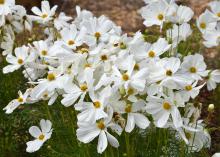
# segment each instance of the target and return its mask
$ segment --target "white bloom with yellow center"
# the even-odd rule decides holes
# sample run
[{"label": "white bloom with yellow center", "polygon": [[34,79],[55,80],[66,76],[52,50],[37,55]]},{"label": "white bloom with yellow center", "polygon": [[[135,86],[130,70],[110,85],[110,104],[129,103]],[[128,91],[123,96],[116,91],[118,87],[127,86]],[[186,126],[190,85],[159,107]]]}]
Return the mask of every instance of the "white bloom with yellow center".
[{"label": "white bloom with yellow center", "polygon": [[18,95],[18,98],[13,100],[5,107],[2,109],[6,111],[6,114],[10,114],[18,107],[22,104],[26,103],[26,100],[30,93],[29,94],[29,90],[27,90],[23,95],[21,91],[18,92],[19,97]]},{"label": "white bloom with yellow center", "polygon": [[26,144],[27,144],[26,152],[32,153],[33,152],[38,151],[47,140],[51,138],[52,133],[53,129],[52,128],[52,124],[50,120],[47,120],[41,119],[40,124],[40,128],[36,126],[33,126],[29,128],[29,132],[35,139],[35,140],[27,142]]},{"label": "white bloom with yellow center", "polygon": [[153,115],[155,125],[158,127],[162,128],[165,127],[171,115],[173,125],[177,128],[182,126],[182,120],[181,115],[178,109],[178,106],[183,106],[183,101],[180,96],[177,96],[173,94],[171,94],[170,97],[165,96],[165,98],[154,97],[150,97],[148,96],[147,100],[148,102],[146,106],[146,112],[147,112]]},{"label": "white bloom with yellow center", "polygon": [[168,4],[165,0],[161,0],[159,1],[158,1],[151,3],[148,5],[140,9],[140,11],[139,11],[144,20],[144,25],[148,27],[155,25],[159,25],[162,29],[163,25],[163,24],[166,20],[166,15],[168,8],[169,5]]},{"label": "white bloom with yellow center", "polygon": [[118,125],[111,122],[111,118],[105,118],[107,119],[102,119],[97,121],[94,123],[78,122],[78,125],[79,127],[76,132],[77,132],[77,136],[78,140],[84,143],[88,143],[95,139],[98,135],[98,140],[97,151],[98,153],[102,153],[107,147],[108,143],[108,141],[110,145],[116,148],[120,147],[119,146],[119,143],[117,139],[109,133],[107,129],[111,127],[115,127],[120,128]]},{"label": "white bloom with yellow center", "polygon": [[55,14],[55,12],[57,8],[57,6],[53,6],[51,9],[50,6],[49,2],[44,0],[44,1],[41,2],[41,11],[39,8],[35,7],[34,7],[31,9],[34,14],[38,16],[31,16],[32,19],[42,23],[46,23],[53,19]]},{"label": "white bloom with yellow center", "polygon": [[140,129],[145,129],[149,126],[150,122],[146,116],[143,114],[138,112],[144,110],[145,104],[145,102],[143,101],[138,101],[134,103],[127,103],[129,104],[124,103],[119,106],[119,113],[123,113],[121,114],[127,113],[127,121],[125,129],[126,132],[131,132],[135,127],[136,124]]},{"label": "white bloom with yellow center", "polygon": [[186,75],[184,76],[189,76],[191,78],[195,80],[202,80],[202,77],[206,77],[208,75],[208,71],[206,69],[207,66],[204,61],[204,57],[203,56],[199,54],[194,54],[196,55],[189,55],[185,57],[184,56],[184,60],[182,64],[181,65],[181,72]]},{"label": "white bloom with yellow center", "polygon": [[216,1],[218,0],[214,1],[211,1],[209,4],[209,5],[211,9],[211,10],[215,16],[218,20],[219,22],[220,20],[220,6],[219,8],[220,4],[220,1]]},{"label": "white bloom with yellow center", "polygon": [[3,73],[10,73],[18,69],[28,62],[29,60],[30,62],[32,58],[33,60],[32,56],[29,56],[29,47],[23,46],[21,47],[19,47],[15,49],[15,56],[11,55],[13,54],[8,54],[7,58],[6,56],[6,60],[9,64],[10,62],[10,65],[7,65],[7,66],[3,68]]},{"label": "white bloom with yellow center", "polygon": [[208,31],[211,31],[215,29],[217,23],[217,19],[216,18],[213,14],[213,13],[208,10],[205,11],[205,12],[200,15],[196,22],[197,22],[197,26],[202,33],[204,33]]}]

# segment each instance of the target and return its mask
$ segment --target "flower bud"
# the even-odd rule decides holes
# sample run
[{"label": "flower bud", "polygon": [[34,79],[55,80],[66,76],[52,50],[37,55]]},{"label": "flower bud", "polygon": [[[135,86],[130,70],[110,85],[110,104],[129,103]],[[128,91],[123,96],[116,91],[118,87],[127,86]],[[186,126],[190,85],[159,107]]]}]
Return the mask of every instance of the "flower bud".
[{"label": "flower bud", "polygon": [[210,112],[214,111],[214,104],[209,104],[208,109],[209,113]]}]

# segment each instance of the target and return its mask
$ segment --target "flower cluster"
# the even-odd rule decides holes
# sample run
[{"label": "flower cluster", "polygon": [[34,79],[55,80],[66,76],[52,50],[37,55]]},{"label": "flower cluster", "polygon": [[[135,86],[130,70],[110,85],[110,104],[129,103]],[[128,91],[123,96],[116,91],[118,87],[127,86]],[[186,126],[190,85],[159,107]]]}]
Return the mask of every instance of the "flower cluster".
[{"label": "flower cluster", "polygon": [[[140,30],[131,36],[122,33],[121,28],[104,16],[96,17],[90,12],[76,7],[77,17],[74,19],[62,13],[56,14],[57,6],[50,7],[48,1],[42,1],[42,8],[32,7],[33,15],[27,15],[23,7],[9,3],[9,0],[4,0],[0,6],[5,11],[0,13],[4,18],[1,22],[4,36],[1,47],[9,65],[2,69],[5,74],[21,69],[31,85],[23,94],[19,90],[19,97],[11,101],[4,109],[8,114],[13,112],[19,105],[33,103],[43,100],[48,100],[48,105],[52,105],[56,100],[58,96],[62,96],[61,104],[67,107],[73,106],[78,113],[77,118],[77,137],[80,142],[87,143],[98,137],[97,152],[102,153],[107,147],[108,143],[114,147],[118,147],[119,143],[112,133],[121,134],[123,130],[129,133],[133,131],[135,127],[142,129],[148,129],[148,127],[168,128],[176,130],[177,136],[182,138],[192,151],[198,151],[205,147],[209,147],[211,140],[203,122],[200,118],[201,105],[196,99],[201,89],[207,85],[208,90],[216,89],[216,83],[220,83],[220,70],[208,70],[202,55],[197,53],[186,56],[180,55],[177,51],[178,44],[183,41],[192,33],[189,23],[194,13],[189,7],[178,5],[172,1],[160,0],[146,1],[147,5],[139,11],[144,19],[144,26],[158,25],[162,28],[164,23],[169,22],[174,26],[167,30],[166,36],[158,38],[157,42],[151,43],[145,41]],[[45,40],[33,41],[20,47],[16,47],[15,34],[25,30],[31,30],[34,23],[38,23],[39,27],[43,28]],[[37,138],[37,142],[28,142],[27,152],[36,151],[51,134],[51,122],[42,120],[41,125],[43,134],[35,127],[30,128],[30,133]],[[48,125],[45,130],[44,125]]]},{"label": "flower cluster", "polygon": [[197,20],[197,26],[201,32],[205,41],[203,42],[205,46],[209,48],[212,47],[220,45],[220,6],[220,1],[213,1],[209,3],[209,8],[210,6],[211,11],[207,9],[206,8],[205,12],[200,15]]}]

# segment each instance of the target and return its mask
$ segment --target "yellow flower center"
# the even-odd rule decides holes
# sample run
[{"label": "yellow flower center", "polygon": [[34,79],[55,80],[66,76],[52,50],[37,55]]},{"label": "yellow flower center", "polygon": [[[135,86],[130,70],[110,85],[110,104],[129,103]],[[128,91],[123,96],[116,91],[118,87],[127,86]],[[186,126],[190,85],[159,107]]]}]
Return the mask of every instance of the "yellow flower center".
[{"label": "yellow flower center", "polygon": [[206,23],[205,22],[201,22],[200,25],[200,26],[202,29],[206,29]]},{"label": "yellow flower center", "polygon": [[122,80],[126,81],[130,79],[129,78],[128,74],[124,73],[122,76]]},{"label": "yellow flower center", "polygon": [[84,53],[88,53],[90,51],[86,48],[82,48],[78,51],[81,51],[79,52],[83,54]]},{"label": "yellow flower center", "polygon": [[105,129],[105,125],[103,121],[104,120],[101,120],[96,123],[96,124],[98,128],[102,130]]},{"label": "yellow flower center", "polygon": [[101,37],[101,33],[97,32],[93,35],[95,36],[97,40]]},{"label": "yellow flower center", "polygon": [[192,90],[192,86],[191,85],[187,85],[186,87],[185,85],[185,90],[187,91],[191,91]]},{"label": "yellow flower center", "polygon": [[22,97],[18,97],[17,101],[21,103],[23,102],[23,98]]},{"label": "yellow flower center", "polygon": [[101,57],[100,57],[102,61],[106,61],[108,59],[107,55],[101,55]]},{"label": "yellow flower center", "polygon": [[101,103],[98,101],[94,102],[93,103],[94,107],[96,108],[100,108],[101,107]]},{"label": "yellow flower center", "polygon": [[128,113],[130,113],[132,111],[132,107],[131,104],[127,104],[125,108],[125,112]]},{"label": "yellow flower center", "polygon": [[44,93],[46,94],[43,94],[43,98],[46,98],[44,99],[48,98],[48,93]]},{"label": "yellow flower center", "polygon": [[88,63],[84,65],[84,68],[90,68],[91,66],[92,65]]},{"label": "yellow flower center", "polygon": [[154,51],[150,51],[148,54],[148,55],[150,58],[154,58],[155,56],[155,52]]},{"label": "yellow flower center", "polygon": [[219,13],[218,11],[217,16],[220,17],[220,12]]},{"label": "yellow flower center", "polygon": [[45,50],[42,50],[41,53],[44,57],[45,56],[49,53]]},{"label": "yellow flower center", "polygon": [[138,71],[140,68],[138,64],[136,63],[134,66],[134,70]]},{"label": "yellow flower center", "polygon": [[80,87],[80,88],[84,93],[88,88],[87,84],[82,84]]},{"label": "yellow flower center", "polygon": [[23,62],[23,59],[19,59],[17,60],[18,64],[23,64],[24,60]]},{"label": "yellow flower center", "polygon": [[5,2],[5,0],[0,0],[0,5],[4,4]]},{"label": "yellow flower center", "polygon": [[40,140],[44,140],[45,136],[42,134],[40,135],[39,135],[38,139]]},{"label": "yellow flower center", "polygon": [[196,73],[197,71],[198,70],[194,67],[192,67],[188,70],[192,73]]},{"label": "yellow flower center", "polygon": [[72,40],[69,40],[68,42],[68,46],[69,44],[70,46],[75,44],[76,43]]},{"label": "yellow flower center", "polygon": [[47,14],[43,14],[41,17],[44,19],[48,17],[48,15]]},{"label": "yellow flower center", "polygon": [[128,47],[124,44],[126,43],[121,42],[120,45],[120,49],[126,49]]},{"label": "yellow flower center", "polygon": [[163,103],[163,108],[166,110],[170,110],[171,106],[170,103],[166,102]]},{"label": "yellow flower center", "polygon": [[173,72],[171,70],[167,70],[166,73],[167,76],[172,76]]},{"label": "yellow flower center", "polygon": [[134,93],[134,89],[132,88],[128,88],[128,92],[127,90],[128,95],[132,95]]},{"label": "yellow flower center", "polygon": [[49,73],[47,76],[47,79],[50,81],[52,81],[56,79],[55,75],[53,73]]},{"label": "yellow flower center", "polygon": [[157,16],[158,20],[162,21],[164,19],[164,15],[162,14],[160,14]]}]

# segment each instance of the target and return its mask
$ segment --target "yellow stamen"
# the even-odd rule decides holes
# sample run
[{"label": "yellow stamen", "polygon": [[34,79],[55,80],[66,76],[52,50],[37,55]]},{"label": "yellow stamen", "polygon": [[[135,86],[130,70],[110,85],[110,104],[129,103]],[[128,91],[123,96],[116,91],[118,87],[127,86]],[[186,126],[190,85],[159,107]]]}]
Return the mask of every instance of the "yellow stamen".
[{"label": "yellow stamen", "polygon": [[206,23],[205,22],[201,22],[200,25],[200,26],[202,29],[206,29]]},{"label": "yellow stamen", "polygon": [[197,71],[198,70],[194,67],[192,67],[188,70],[192,73],[196,73]]},{"label": "yellow stamen", "polygon": [[55,75],[53,73],[49,73],[47,76],[47,79],[50,81],[52,81],[56,79]]},{"label": "yellow stamen", "polygon": [[120,49],[126,49],[127,47],[122,41],[120,44]]},{"label": "yellow stamen", "polygon": [[128,92],[127,90],[128,95],[132,95],[134,93],[134,89],[132,88],[128,88]]},{"label": "yellow stamen", "polygon": [[220,17],[220,12],[219,13],[218,11],[217,16]]},{"label": "yellow stamen", "polygon": [[3,5],[5,2],[5,0],[0,0],[0,5]]},{"label": "yellow stamen", "polygon": [[132,107],[131,104],[127,104],[125,108],[125,112],[128,113],[130,113],[132,111]]},{"label": "yellow stamen", "polygon": [[75,44],[76,43],[72,40],[69,40],[68,42],[68,46],[69,44],[70,46]]},{"label": "yellow stamen", "polygon": [[93,35],[95,36],[97,40],[101,37],[101,33],[97,32]]},{"label": "yellow stamen", "polygon": [[107,55],[101,55],[101,57],[100,57],[102,61],[106,61],[108,59]]},{"label": "yellow stamen", "polygon": [[23,62],[23,59],[19,59],[17,60],[18,64],[23,64],[24,60]]},{"label": "yellow stamen", "polygon": [[92,65],[88,63],[84,65],[84,68],[90,68],[91,66]]},{"label": "yellow stamen", "polygon": [[96,108],[100,108],[101,107],[101,103],[98,101],[94,102],[93,103],[94,107]]},{"label": "yellow stamen", "polygon": [[122,76],[122,80],[126,81],[130,79],[129,78],[128,74],[124,73]]},{"label": "yellow stamen", "polygon": [[192,86],[191,85],[187,85],[186,87],[185,85],[185,90],[187,91],[191,91],[192,90]]},{"label": "yellow stamen", "polygon": [[166,110],[170,110],[171,106],[170,103],[166,102],[163,103],[163,108]]},{"label": "yellow stamen", "polygon": [[104,120],[100,120],[100,121],[96,123],[97,127],[102,130],[105,129],[105,125],[103,121]]},{"label": "yellow stamen", "polygon": [[48,15],[47,14],[43,14],[41,17],[44,19],[48,17]]},{"label": "yellow stamen", "polygon": [[157,16],[158,20],[162,21],[164,19],[164,15],[162,14],[160,14]]},{"label": "yellow stamen", "polygon": [[40,140],[44,140],[45,136],[42,134],[37,138]]},{"label": "yellow stamen", "polygon": [[17,101],[21,103],[23,102],[23,98],[22,97],[18,97]]},{"label": "yellow stamen", "polygon": [[136,63],[134,66],[134,70],[138,71],[140,68],[138,64]]},{"label": "yellow stamen", "polygon": [[167,76],[172,76],[173,72],[171,70],[167,70],[166,73]]},{"label": "yellow stamen", "polygon": [[154,51],[150,51],[148,54],[148,55],[150,58],[154,58],[155,56],[155,52]]},{"label": "yellow stamen", "polygon": [[45,50],[42,50],[41,53],[44,57],[45,56],[49,53]]},{"label": "yellow stamen", "polygon": [[87,84],[82,84],[80,87],[80,88],[84,93],[88,88]]},{"label": "yellow stamen", "polygon": [[5,2],[5,0],[0,0],[0,5],[4,4]]}]

